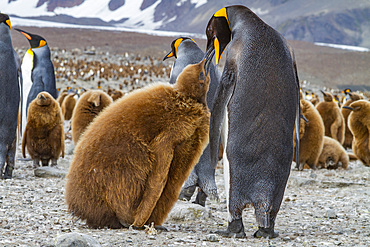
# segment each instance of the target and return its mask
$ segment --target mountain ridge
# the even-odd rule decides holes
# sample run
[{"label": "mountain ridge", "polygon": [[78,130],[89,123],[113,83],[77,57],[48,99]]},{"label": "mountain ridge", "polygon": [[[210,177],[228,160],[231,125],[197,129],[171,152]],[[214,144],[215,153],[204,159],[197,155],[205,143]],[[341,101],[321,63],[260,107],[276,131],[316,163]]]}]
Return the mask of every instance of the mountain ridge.
[{"label": "mountain ridge", "polygon": [[86,0],[0,0],[1,12],[20,17],[86,25],[116,26],[121,27],[197,33],[204,33],[207,22],[214,12],[225,6],[240,4],[247,6],[263,20],[281,33],[288,39],[315,42],[319,42],[370,47],[370,1],[364,0],[328,0],[324,1],[314,0],[310,1],[302,0],[207,0],[102,0],[98,1]]}]

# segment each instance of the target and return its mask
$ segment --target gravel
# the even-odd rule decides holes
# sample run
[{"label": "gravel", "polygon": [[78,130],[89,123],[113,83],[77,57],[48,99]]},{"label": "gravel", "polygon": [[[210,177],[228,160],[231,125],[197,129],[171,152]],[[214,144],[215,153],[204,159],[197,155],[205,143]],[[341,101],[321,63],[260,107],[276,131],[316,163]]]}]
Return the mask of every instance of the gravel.
[{"label": "gravel", "polygon": [[[216,178],[220,198],[219,202],[207,200],[205,209],[188,202],[178,201],[164,225],[170,231],[166,232],[125,229],[89,229],[84,222],[74,220],[68,212],[64,199],[64,187],[67,179],[57,175],[67,171],[73,155],[68,153],[65,158],[60,158],[58,162],[56,177],[48,176],[44,178],[36,177],[30,160],[21,159],[20,146],[17,151],[17,161],[12,180],[0,180],[0,246],[56,246],[57,239],[68,233],[76,233],[88,235],[94,239],[102,246],[219,246],[223,245],[232,246],[370,246],[369,169],[357,161],[351,162],[347,170],[308,170],[300,171],[292,170],[280,211],[278,215],[275,228],[281,235],[276,239],[256,239],[251,236],[258,229],[255,220],[253,207],[246,208],[244,214],[244,224],[247,237],[243,239],[226,238],[216,235],[215,231],[227,228],[227,209],[223,181],[222,167],[217,167]],[[71,140],[66,139],[66,149],[73,149]]]}]

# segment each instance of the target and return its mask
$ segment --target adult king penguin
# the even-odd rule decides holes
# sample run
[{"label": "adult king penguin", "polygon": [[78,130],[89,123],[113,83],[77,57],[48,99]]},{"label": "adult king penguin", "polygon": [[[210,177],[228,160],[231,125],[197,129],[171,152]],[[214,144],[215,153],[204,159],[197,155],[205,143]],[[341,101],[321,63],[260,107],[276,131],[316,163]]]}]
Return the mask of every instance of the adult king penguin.
[{"label": "adult king penguin", "polygon": [[[180,194],[179,198],[190,200],[195,190],[196,186],[199,186],[200,190],[197,195],[195,203],[205,206],[205,202],[208,195],[214,198],[218,198],[217,193],[217,187],[215,181],[215,169],[210,166],[210,153],[208,144],[194,169],[185,183]],[[205,54],[198,46],[193,39],[186,37],[181,37],[174,40],[171,44],[171,51],[162,59],[165,60],[171,57],[175,57],[176,59],[171,71],[170,82],[171,84],[175,84],[178,76],[187,65],[199,63],[203,59]],[[210,80],[209,90],[207,94],[207,104],[210,109],[212,108],[214,95],[218,84],[218,80],[214,65],[210,62]]]},{"label": "adult king penguin", "polygon": [[212,165],[216,166],[220,144],[221,127],[224,147],[224,170],[229,216],[229,223],[227,231],[218,232],[223,236],[232,237],[245,237],[242,215],[243,210],[248,203],[254,205],[256,218],[259,228],[254,234],[255,237],[277,237],[278,235],[274,230],[275,220],[281,204],[291,165],[293,154],[293,133],[295,121],[299,115],[299,83],[293,54],[284,38],[276,31],[265,23],[247,7],[236,5],[223,8],[216,12],[210,19],[206,29],[207,41],[207,54],[215,53],[216,65],[228,44],[227,55],[224,69],[215,95],[210,124],[210,148]]},{"label": "adult king penguin", "polygon": [[[17,65],[15,52],[13,48],[10,33],[11,23],[7,14],[0,13],[0,83],[1,87],[0,94],[0,105],[1,109],[0,114],[0,178],[11,178],[15,163],[16,143],[16,133],[18,118],[20,95],[17,70]],[[5,162],[6,163],[5,172],[4,170]]]},{"label": "adult king penguin", "polygon": [[45,39],[38,35],[29,33],[25,31],[14,28],[18,31],[24,35],[28,40],[30,44],[31,48],[27,50],[23,58],[22,66],[23,84],[22,119],[22,132],[23,134],[26,124],[26,117],[28,106],[32,100],[34,100],[39,93],[43,91],[46,91],[52,95],[56,100],[57,94],[55,79],[54,67],[51,61],[50,54],[50,50],[48,45]]}]

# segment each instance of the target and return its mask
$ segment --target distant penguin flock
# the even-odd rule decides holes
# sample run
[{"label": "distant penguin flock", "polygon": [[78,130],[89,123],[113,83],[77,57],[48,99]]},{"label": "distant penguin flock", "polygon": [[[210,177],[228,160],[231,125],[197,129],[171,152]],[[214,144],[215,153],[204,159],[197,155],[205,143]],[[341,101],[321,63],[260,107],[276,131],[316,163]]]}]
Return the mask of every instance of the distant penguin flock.
[{"label": "distant penguin flock", "polygon": [[[66,180],[65,200],[72,217],[83,220],[91,228],[129,228],[142,229],[151,224],[158,230],[167,230],[163,225],[176,200],[190,200],[197,191],[194,202],[204,207],[209,199],[219,199],[215,177],[216,167],[222,163],[228,216],[227,228],[216,233],[224,237],[246,238],[246,231],[243,221],[243,211],[248,205],[253,206],[257,228],[252,236],[259,238],[274,238],[279,235],[275,227],[293,161],[298,169],[348,169],[350,158],[370,167],[370,101],[362,92],[349,90],[338,91],[325,88],[319,93],[301,87],[294,51],[282,35],[262,20],[250,9],[239,4],[220,8],[211,16],[205,29],[206,46],[203,52],[193,38],[182,36],[174,39],[163,60],[174,58],[172,67],[148,57],[135,56],[128,61],[115,64],[103,57],[100,62],[87,59],[52,57],[52,52],[45,38],[18,28],[13,28],[28,40],[30,46],[21,60],[12,45],[10,20],[8,15],[0,13],[0,106],[0,179],[11,179],[14,172],[17,146],[21,146],[23,157],[32,159],[34,169],[44,166],[57,166],[59,158],[64,158],[66,139],[73,139],[73,156]],[[77,77],[92,84],[90,88],[75,85]],[[56,83],[59,79],[69,86],[57,88]],[[162,75],[169,83],[154,82]]]}]

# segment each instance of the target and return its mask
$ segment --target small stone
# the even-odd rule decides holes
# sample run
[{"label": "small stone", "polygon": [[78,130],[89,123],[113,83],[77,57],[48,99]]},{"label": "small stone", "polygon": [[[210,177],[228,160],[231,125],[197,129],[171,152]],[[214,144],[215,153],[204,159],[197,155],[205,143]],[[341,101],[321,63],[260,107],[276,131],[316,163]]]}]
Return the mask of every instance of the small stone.
[{"label": "small stone", "polygon": [[326,216],[330,219],[336,219],[337,217],[337,216],[334,210],[329,209],[328,211],[327,209]]},{"label": "small stone", "polygon": [[72,233],[64,234],[58,237],[56,241],[55,247],[100,247],[101,245],[93,238],[85,234],[83,234],[74,232]]},{"label": "small stone", "polygon": [[60,170],[58,168],[46,166],[44,167],[39,167],[34,170],[34,174],[36,177],[49,178],[55,177],[59,178],[63,178],[66,177],[67,173],[66,171]]},{"label": "small stone", "polygon": [[219,239],[218,235],[214,234],[210,234],[206,236],[206,241],[213,242],[218,242],[219,240]]}]

